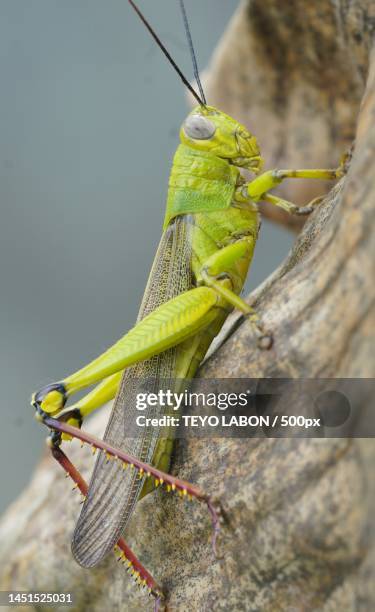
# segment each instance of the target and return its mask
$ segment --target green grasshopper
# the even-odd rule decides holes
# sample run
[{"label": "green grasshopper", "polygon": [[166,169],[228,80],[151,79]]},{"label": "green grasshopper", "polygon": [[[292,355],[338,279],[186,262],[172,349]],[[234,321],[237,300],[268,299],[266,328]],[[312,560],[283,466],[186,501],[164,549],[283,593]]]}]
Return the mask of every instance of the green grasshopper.
[{"label": "green grasshopper", "polygon": [[[138,500],[159,485],[205,502],[212,516],[215,540],[219,527],[219,519],[210,497],[197,487],[168,474],[173,446],[173,434],[162,437],[157,428],[143,435],[127,424],[127,417],[135,415],[135,402],[143,379],[154,379],[156,386],[163,380],[173,381],[174,392],[194,376],[212,341],[233,309],[239,309],[253,329],[260,349],[268,349],[272,344],[272,336],[264,331],[256,313],[240,296],[251,263],[260,225],[258,202],[269,202],[293,214],[309,214],[318,201],[299,207],[269,192],[287,178],[337,179],[343,175],[343,168],[331,169],[272,170],[259,174],[263,164],[257,140],[245,127],[223,112],[207,104],[200,81],[183,1],[180,2],[199,92],[191,86],[134,2],[128,0],[198,103],[183,123],[170,177],[163,231],[135,326],[108,350],[81,369],[57,383],[50,384],[33,395],[32,404],[36,409],[36,415],[52,432],[49,440],[53,455],[86,497],[73,535],[72,552],[78,563],[85,568],[94,567],[114,548],[128,565],[138,581],[155,596],[157,609],[163,595],[162,590],[125,543],[122,536]],[[99,451],[89,488],[61,449],[60,442],[75,437]],[[103,442],[79,429],[88,415],[112,399],[114,404]],[[98,384],[85,396],[67,408],[65,401],[79,391],[93,384]],[[239,169],[245,169],[257,175],[248,183]],[[149,415],[160,416],[163,409],[157,405]]]}]

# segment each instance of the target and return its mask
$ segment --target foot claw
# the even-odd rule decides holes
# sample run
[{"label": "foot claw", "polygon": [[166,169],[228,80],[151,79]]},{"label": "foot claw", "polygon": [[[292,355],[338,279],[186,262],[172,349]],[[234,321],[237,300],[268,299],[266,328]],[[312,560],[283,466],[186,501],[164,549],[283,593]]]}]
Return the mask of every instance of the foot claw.
[{"label": "foot claw", "polygon": [[268,333],[263,333],[258,339],[258,348],[262,350],[268,350],[272,347],[273,343],[273,339],[272,334]]},{"label": "foot claw", "polygon": [[313,206],[306,206],[298,208],[294,211],[294,214],[301,216],[303,216],[311,214],[313,212],[314,208]]},{"label": "foot claw", "polygon": [[220,559],[220,558],[217,552],[217,538],[221,528],[220,525],[220,512],[221,512],[220,508],[215,508],[211,500],[208,498],[207,503],[208,509],[210,513],[212,520],[213,527],[212,546],[213,553],[216,559]]}]

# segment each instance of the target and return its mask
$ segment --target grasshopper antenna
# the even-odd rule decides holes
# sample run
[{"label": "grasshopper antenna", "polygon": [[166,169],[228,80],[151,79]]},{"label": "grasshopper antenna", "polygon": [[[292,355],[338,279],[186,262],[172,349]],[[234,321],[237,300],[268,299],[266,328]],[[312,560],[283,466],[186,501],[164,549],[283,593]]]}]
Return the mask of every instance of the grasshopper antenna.
[{"label": "grasshopper antenna", "polygon": [[[168,60],[181,79],[184,84],[188,89],[201,106],[206,106],[206,101],[204,95],[201,98],[191,85],[169,53],[165,46],[160,39],[150,24],[140,10],[133,0],[127,0],[137,14]],[[203,92],[202,87],[198,75],[197,83],[202,94]],[[193,49],[193,60],[194,66],[196,66],[196,62],[194,53]],[[189,40],[191,41],[190,31],[188,26],[187,32],[189,32]],[[186,12],[185,14],[184,22],[186,17]],[[193,43],[189,43],[189,45]],[[183,9],[184,12],[184,6]]]},{"label": "grasshopper antenna", "polygon": [[189,24],[184,4],[184,0],[180,0],[180,6],[184,24],[185,31],[188,42],[191,57],[193,65],[194,75],[200,93],[201,101],[202,99],[206,107],[206,99],[204,91],[201,83],[196,56],[193,43]]}]

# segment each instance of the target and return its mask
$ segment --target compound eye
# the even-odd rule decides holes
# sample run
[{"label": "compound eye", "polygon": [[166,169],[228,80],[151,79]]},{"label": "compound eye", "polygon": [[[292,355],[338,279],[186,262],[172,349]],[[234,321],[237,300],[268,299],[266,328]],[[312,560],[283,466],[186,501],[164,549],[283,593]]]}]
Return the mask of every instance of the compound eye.
[{"label": "compound eye", "polygon": [[212,138],[216,130],[216,126],[208,119],[201,115],[189,115],[185,121],[183,125],[184,130],[187,136],[192,139],[201,140],[206,140]]}]

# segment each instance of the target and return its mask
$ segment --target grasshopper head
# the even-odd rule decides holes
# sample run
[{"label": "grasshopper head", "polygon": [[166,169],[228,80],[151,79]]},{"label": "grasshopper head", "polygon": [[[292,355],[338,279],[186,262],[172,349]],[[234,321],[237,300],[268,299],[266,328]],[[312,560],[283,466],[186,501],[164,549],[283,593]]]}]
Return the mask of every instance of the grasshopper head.
[{"label": "grasshopper head", "polygon": [[210,152],[219,157],[224,158],[234,165],[248,169],[255,173],[259,172],[263,164],[256,138],[248,132],[246,128],[226,114],[211,106],[198,106],[187,117],[180,130],[180,139],[183,144],[200,151]]}]

